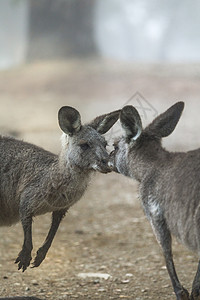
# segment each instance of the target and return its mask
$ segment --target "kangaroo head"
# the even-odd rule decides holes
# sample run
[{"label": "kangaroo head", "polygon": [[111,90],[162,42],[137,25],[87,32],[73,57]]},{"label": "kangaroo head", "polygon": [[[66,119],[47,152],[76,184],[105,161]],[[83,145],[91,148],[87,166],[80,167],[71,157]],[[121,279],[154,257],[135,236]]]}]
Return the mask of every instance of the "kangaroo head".
[{"label": "kangaroo head", "polygon": [[124,135],[114,144],[115,150],[111,153],[110,158],[110,164],[113,168],[114,171],[121,173],[127,176],[136,177],[134,178],[139,179],[139,173],[144,164],[146,164],[146,169],[152,163],[156,160],[159,155],[160,149],[162,149],[161,145],[161,141],[162,137],[166,137],[172,133],[176,126],[179,120],[184,107],[184,102],[177,102],[166,111],[153,120],[154,121],[143,130],[142,125],[141,119],[137,110],[132,106],[126,106],[121,110],[120,115],[120,120]]},{"label": "kangaroo head", "polygon": [[83,126],[81,122],[81,117],[78,111],[73,108],[68,106],[64,106],[59,110],[58,115],[58,119],[60,127],[63,132],[62,139],[62,153],[64,156],[64,158],[70,166],[79,168],[83,171],[88,170],[98,170],[99,172],[106,173],[112,171],[108,164],[109,160],[109,156],[106,150],[107,143],[105,139],[102,135],[108,131],[114,124],[118,120],[120,111],[115,111],[98,117],[88,124]]}]

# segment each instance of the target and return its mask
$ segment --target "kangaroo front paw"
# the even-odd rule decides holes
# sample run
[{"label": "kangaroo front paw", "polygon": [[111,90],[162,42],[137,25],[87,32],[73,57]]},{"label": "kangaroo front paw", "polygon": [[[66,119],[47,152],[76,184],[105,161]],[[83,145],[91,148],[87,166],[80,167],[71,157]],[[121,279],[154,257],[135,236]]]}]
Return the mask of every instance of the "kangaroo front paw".
[{"label": "kangaroo front paw", "polygon": [[17,265],[18,263],[18,270],[22,269],[23,273],[25,271],[30,264],[31,258],[32,260],[31,253],[31,252],[26,249],[22,249],[17,258],[15,262]]},{"label": "kangaroo front paw", "polygon": [[192,291],[190,300],[191,299],[192,300],[200,300],[200,287],[196,287],[198,288],[194,288]]},{"label": "kangaroo front paw", "polygon": [[41,249],[38,249],[36,256],[32,265],[32,268],[37,267],[40,265],[45,258],[46,256],[46,250],[45,252],[43,248],[39,248]]},{"label": "kangaroo front paw", "polygon": [[186,289],[182,287],[182,289],[177,292],[176,295],[177,300],[190,300],[189,294],[187,290]]}]

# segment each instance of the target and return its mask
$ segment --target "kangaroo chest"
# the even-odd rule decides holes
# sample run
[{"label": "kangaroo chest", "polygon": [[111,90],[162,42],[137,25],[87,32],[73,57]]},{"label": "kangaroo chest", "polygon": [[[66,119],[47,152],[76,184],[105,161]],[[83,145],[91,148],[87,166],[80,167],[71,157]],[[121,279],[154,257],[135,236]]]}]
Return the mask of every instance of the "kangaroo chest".
[{"label": "kangaroo chest", "polygon": [[66,210],[80,199],[84,193],[87,187],[88,182],[89,178],[85,178],[82,181],[72,180],[64,182],[58,186],[51,186],[48,191],[44,191],[43,198],[42,196],[42,201],[40,201],[36,207],[35,215],[38,215],[58,210]]}]

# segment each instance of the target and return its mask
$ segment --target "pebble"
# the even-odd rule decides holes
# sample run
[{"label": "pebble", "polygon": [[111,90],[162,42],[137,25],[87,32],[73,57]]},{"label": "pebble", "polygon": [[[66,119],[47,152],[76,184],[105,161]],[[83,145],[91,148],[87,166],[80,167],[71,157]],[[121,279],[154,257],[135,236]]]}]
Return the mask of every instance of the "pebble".
[{"label": "pebble", "polygon": [[96,284],[100,283],[100,280],[98,279],[96,279],[92,282],[95,284]]},{"label": "pebble", "polygon": [[59,294],[66,296],[71,296],[73,294],[70,292],[62,292]]},{"label": "pebble", "polygon": [[76,242],[74,242],[74,246],[79,246],[80,244],[78,241]]},{"label": "pebble", "polygon": [[17,282],[13,284],[16,286],[20,286],[20,283]]},{"label": "pebble", "polygon": [[99,267],[100,272],[101,271],[106,269],[107,267],[104,265],[103,265]]},{"label": "pebble", "polygon": [[104,273],[94,273],[90,272],[92,273],[88,272],[90,273],[79,273],[77,276],[81,278],[82,278],[86,279],[84,278],[94,277],[104,279],[106,280],[110,278],[111,276],[110,274]]},{"label": "pebble", "polygon": [[125,267],[131,267],[135,264],[128,262],[123,265]]},{"label": "pebble", "polygon": [[129,277],[133,277],[133,274],[132,273],[128,273],[124,276]]},{"label": "pebble", "polygon": [[33,280],[31,281],[32,285],[36,286],[39,285],[37,281],[35,280]]},{"label": "pebble", "polygon": [[107,291],[103,288],[100,288],[99,287],[98,292],[104,292]]},{"label": "pebble", "polygon": [[169,288],[170,286],[171,285],[167,284],[163,286],[161,287],[163,288]]},{"label": "pebble", "polygon": [[122,280],[121,283],[123,284],[127,284],[131,281],[129,280]]}]

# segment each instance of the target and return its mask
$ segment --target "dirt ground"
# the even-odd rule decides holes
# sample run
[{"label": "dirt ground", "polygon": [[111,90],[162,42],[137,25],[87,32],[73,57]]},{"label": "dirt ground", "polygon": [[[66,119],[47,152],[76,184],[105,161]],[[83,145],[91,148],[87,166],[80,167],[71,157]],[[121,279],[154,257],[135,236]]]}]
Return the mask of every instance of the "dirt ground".
[{"label": "dirt ground", "polygon": [[[20,223],[10,228],[4,227],[0,229],[0,297],[17,296],[35,296],[41,299],[129,299],[140,300],[151,299],[156,300],[175,299],[161,252],[150,226],[143,213],[137,194],[137,182],[113,173],[108,175],[98,174],[92,179],[91,184],[83,198],[71,208],[62,223],[46,258],[39,268],[29,269],[24,273],[19,272],[14,262],[24,240]],[[159,65],[138,65],[104,61],[64,61],[60,62],[38,62],[0,73],[0,129],[3,134],[9,134],[41,146],[59,154],[61,132],[57,124],[57,111],[63,105],[72,105],[80,111],[83,121],[88,121],[97,115],[120,108],[127,102],[137,106],[145,124],[150,122],[156,114],[162,112],[179,99],[186,102],[185,111],[180,122],[172,136],[165,140],[163,145],[172,150],[186,150],[199,147],[200,110],[200,66],[190,65],[163,66]],[[197,266],[197,257],[175,241],[173,245],[175,262],[180,279],[184,286],[190,290],[192,282]],[[33,232],[34,254],[42,243],[50,225],[50,215],[45,215],[34,219]],[[106,136],[112,143],[113,137],[120,134],[118,125]],[[94,277],[83,277],[83,273],[99,273]],[[100,278],[100,273],[105,278]]]}]

